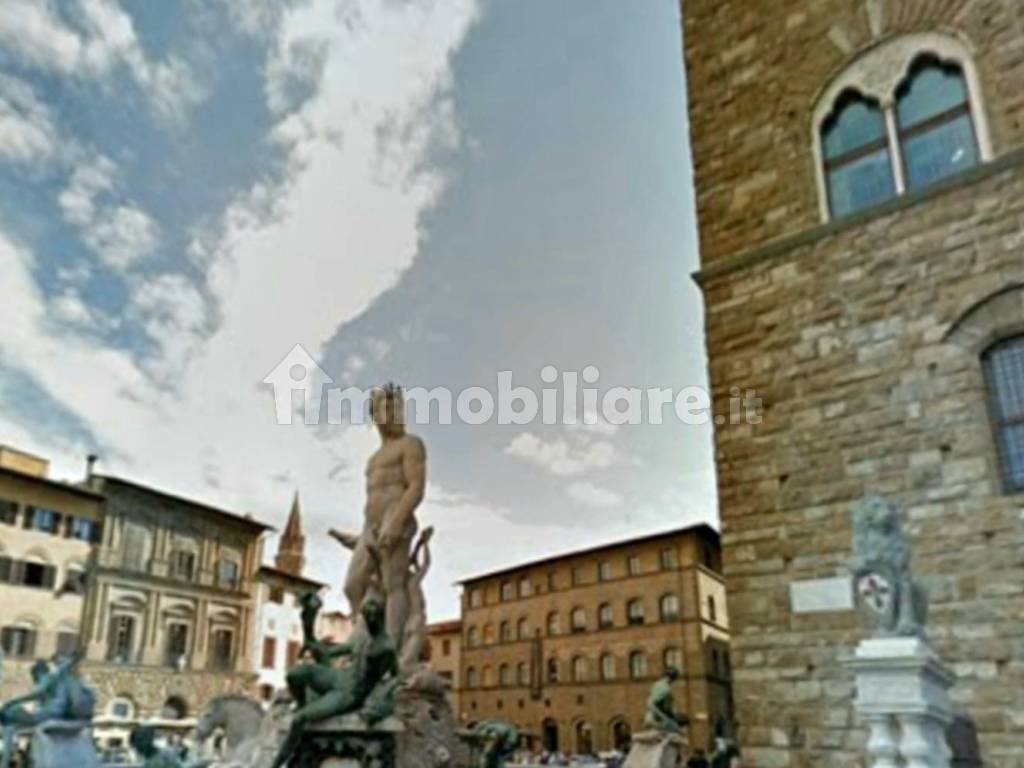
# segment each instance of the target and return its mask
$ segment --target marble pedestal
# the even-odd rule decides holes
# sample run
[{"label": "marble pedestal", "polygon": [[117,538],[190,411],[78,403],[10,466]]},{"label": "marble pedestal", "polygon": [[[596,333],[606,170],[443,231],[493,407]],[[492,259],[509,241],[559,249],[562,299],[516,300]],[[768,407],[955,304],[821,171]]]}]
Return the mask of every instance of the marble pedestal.
[{"label": "marble pedestal", "polygon": [[33,768],[100,768],[99,760],[94,748],[90,723],[75,721],[50,721],[35,728],[32,735],[31,750]]},{"label": "marble pedestal", "polygon": [[681,764],[686,750],[686,742],[681,736],[652,730],[638,733],[632,737],[632,745],[622,768],[674,768]]},{"label": "marble pedestal", "polygon": [[404,730],[402,723],[394,717],[388,718],[369,728],[359,715],[349,715],[330,719],[309,727],[304,733],[295,754],[289,763],[289,768],[397,768],[396,752],[397,738]]},{"label": "marble pedestal", "polygon": [[867,749],[870,768],[950,768],[950,753],[945,734],[954,717],[949,694],[954,678],[925,640],[915,637],[872,638],[861,642],[849,664],[855,675],[857,695],[855,709],[869,730]]}]

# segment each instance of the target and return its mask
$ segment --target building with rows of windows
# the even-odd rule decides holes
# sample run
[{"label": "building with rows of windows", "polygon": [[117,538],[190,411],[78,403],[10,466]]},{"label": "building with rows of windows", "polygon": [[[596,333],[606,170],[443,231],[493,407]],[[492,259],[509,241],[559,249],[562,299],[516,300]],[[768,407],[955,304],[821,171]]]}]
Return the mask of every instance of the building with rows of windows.
[{"label": "building with rows of windows", "polygon": [[430,624],[427,628],[427,637],[423,654],[431,670],[445,681],[449,687],[447,697],[453,713],[458,713],[462,710],[459,696],[461,688],[461,671],[462,625],[460,619]]},{"label": "building with rows of windows", "polygon": [[683,5],[693,154],[710,377],[716,411],[726,413],[733,388],[755,391],[762,404],[759,422],[720,426],[715,437],[725,576],[729,586],[737,718],[745,751],[758,765],[827,767],[861,764],[866,733],[852,712],[853,677],[843,663],[866,631],[849,605],[850,507],[868,491],[882,494],[902,505],[916,569],[932,598],[931,641],[956,674],[954,697],[961,712],[950,738],[960,765],[1024,765],[1024,569],[1024,180],[1024,3],[1013,0],[687,0]]},{"label": "building with rows of windows", "polygon": [[671,665],[682,673],[676,689],[676,704],[691,717],[690,741],[696,746],[707,746],[714,732],[728,729],[731,715],[729,687],[729,621],[719,563],[718,533],[708,526],[699,526],[554,557],[470,579],[463,582],[462,631],[458,703],[460,720],[467,722],[493,718],[514,722],[530,740],[532,748],[583,754],[623,747],[642,726],[645,703],[651,684]]},{"label": "building with rows of windows", "polygon": [[0,686],[0,699],[7,700],[30,689],[29,666],[37,659],[72,650],[78,646],[85,585],[84,577],[94,545],[99,539],[103,497],[89,489],[49,480],[47,461],[0,445],[0,616],[0,644],[4,659],[4,672]]},{"label": "building with rows of windows", "polygon": [[[50,480],[46,460],[0,445],[0,641],[4,662],[0,697],[8,699],[30,688],[29,668],[34,661],[81,648],[86,652],[81,671],[99,695],[96,737],[105,745],[116,746],[139,719],[154,720],[168,730],[188,731],[210,699],[224,693],[253,693],[256,676],[256,619],[263,588],[272,582],[261,568],[264,535],[271,529],[250,518],[125,480],[91,473],[82,484]],[[283,574],[292,589],[320,587],[294,574]],[[286,556],[281,562],[291,568],[294,559]]]},{"label": "building with rows of windows", "polygon": [[271,528],[251,518],[111,476],[91,474],[86,486],[103,496],[103,527],[87,592],[80,633],[87,654],[81,670],[100,695],[101,726],[113,729],[119,722],[158,717],[169,728],[189,729],[211,698],[232,693],[252,693],[256,679],[253,652],[264,536]]}]

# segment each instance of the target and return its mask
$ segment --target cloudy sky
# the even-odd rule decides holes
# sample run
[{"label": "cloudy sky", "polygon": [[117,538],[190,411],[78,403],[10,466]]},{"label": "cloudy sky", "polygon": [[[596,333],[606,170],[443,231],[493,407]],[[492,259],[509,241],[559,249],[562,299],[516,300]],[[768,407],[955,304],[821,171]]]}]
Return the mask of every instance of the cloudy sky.
[{"label": "cloudy sky", "polygon": [[[338,385],[364,387],[391,379],[409,386],[495,389],[498,371],[512,371],[515,383],[539,388],[544,365],[571,372],[596,365],[599,387],[700,387],[705,381],[699,295],[688,275],[697,266],[678,8],[675,0],[313,0],[271,3],[260,0],[4,0],[0,29],[0,442],[50,456],[57,478],[81,479],[85,453],[98,452],[102,468],[282,525],[296,488],[307,516],[312,576],[339,583],[348,558],[322,535],[329,526],[356,529],[361,521],[363,465],[377,442],[368,426],[278,424],[266,377],[297,343],[310,350]],[[429,489],[420,517],[438,528],[430,593],[433,620],[457,614],[455,580],[526,558],[716,518],[709,428],[666,419],[660,426],[428,425],[417,428],[429,447]]]}]

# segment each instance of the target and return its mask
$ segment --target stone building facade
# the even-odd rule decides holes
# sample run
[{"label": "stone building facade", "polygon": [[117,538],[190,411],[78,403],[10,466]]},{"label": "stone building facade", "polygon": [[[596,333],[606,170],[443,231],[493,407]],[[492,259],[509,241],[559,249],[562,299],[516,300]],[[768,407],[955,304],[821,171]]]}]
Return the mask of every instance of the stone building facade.
[{"label": "stone building facade", "polygon": [[252,693],[256,676],[253,655],[258,583],[266,525],[243,516],[114,477],[93,475],[87,485],[105,497],[103,535],[97,552],[82,621],[82,639],[87,653],[82,672],[98,691],[102,726],[115,731],[118,723],[155,718],[168,728],[189,726],[213,697],[230,693]]},{"label": "stone building facade", "polygon": [[682,675],[676,689],[676,704],[691,717],[690,741],[696,746],[708,744],[714,731],[727,728],[731,715],[729,684],[729,617],[720,569],[718,532],[704,525],[559,556],[467,580],[463,583],[462,634],[459,717],[463,723],[493,718],[514,722],[537,749],[586,754],[622,747],[636,731],[642,730],[645,704],[651,685],[668,664],[679,669]]},{"label": "stone building facade", "polygon": [[102,529],[102,496],[84,488],[51,480],[47,461],[8,447],[0,447],[0,646],[3,652],[3,674],[0,680],[0,701],[26,693],[31,687],[29,670],[34,660],[73,650],[78,646],[87,568]]},{"label": "stone building facade", "polygon": [[995,0],[685,0],[683,9],[702,268],[697,278],[704,292],[710,375],[716,412],[725,416],[737,391],[753,390],[761,401],[759,418],[716,428],[716,455],[723,533],[724,570],[729,587],[737,716],[745,753],[759,766],[850,766],[862,764],[864,734],[851,711],[852,679],[842,664],[863,634],[859,619],[837,599],[795,611],[793,597],[801,587],[848,574],[851,504],[869,490],[901,503],[915,550],[915,566],[933,597],[931,640],[956,674],[955,698],[988,766],[1024,766],[1024,335],[1024,2]]},{"label": "stone building facade", "polygon": [[453,713],[457,716],[460,711],[462,628],[462,623],[458,620],[430,624],[427,629],[427,638],[424,648],[424,654],[429,664],[430,669],[444,679],[449,685],[448,699]]}]

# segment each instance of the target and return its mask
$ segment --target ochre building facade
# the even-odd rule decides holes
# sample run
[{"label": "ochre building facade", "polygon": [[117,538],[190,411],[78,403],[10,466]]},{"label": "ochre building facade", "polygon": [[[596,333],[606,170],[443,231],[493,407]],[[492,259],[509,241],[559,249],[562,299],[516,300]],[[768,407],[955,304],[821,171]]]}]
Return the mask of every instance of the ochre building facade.
[{"label": "ochre building facade", "polygon": [[728,730],[731,714],[729,687],[729,617],[720,569],[718,533],[705,525],[569,554],[474,578],[463,582],[462,645],[458,696],[459,716],[463,723],[495,718],[515,723],[537,751],[589,754],[624,747],[634,732],[642,730],[645,704],[652,683],[671,665],[682,673],[675,691],[677,706],[691,717],[690,740],[694,746],[707,746],[714,732]]},{"label": "ochre building facade", "polygon": [[28,692],[32,686],[29,671],[34,660],[69,652],[78,647],[88,564],[102,530],[102,496],[82,487],[50,480],[48,461],[11,448],[0,446],[0,648],[3,652],[3,675],[0,684],[0,699],[6,700]]},{"label": "ochre building facade", "polygon": [[431,670],[445,680],[449,687],[448,700],[453,712],[457,716],[461,710],[460,693],[462,634],[462,623],[458,620],[432,623],[428,628],[424,654]]},{"label": "ochre building facade", "polygon": [[827,768],[863,764],[864,732],[852,712],[853,681],[843,664],[864,634],[861,620],[839,600],[808,613],[793,609],[793,585],[848,575],[851,504],[867,492],[879,492],[902,505],[918,571],[932,598],[931,641],[956,674],[955,696],[963,729],[973,733],[986,766],[1024,765],[1024,287],[1024,4],[1016,0],[687,0],[682,4],[700,238],[710,375],[716,412],[725,415],[737,388],[760,397],[759,418],[715,429],[725,575],[729,588],[737,717],[744,753],[758,766]]}]

